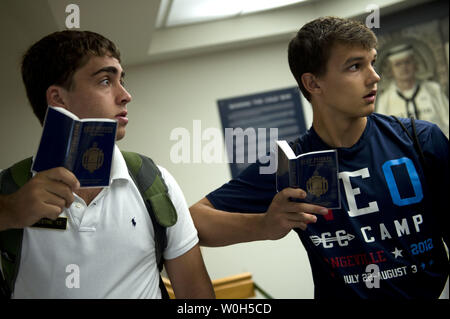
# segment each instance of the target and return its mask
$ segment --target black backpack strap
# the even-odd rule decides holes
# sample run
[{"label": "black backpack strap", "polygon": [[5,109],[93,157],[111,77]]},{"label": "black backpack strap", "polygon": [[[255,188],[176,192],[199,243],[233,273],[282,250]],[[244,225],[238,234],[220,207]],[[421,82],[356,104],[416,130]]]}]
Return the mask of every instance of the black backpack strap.
[{"label": "black backpack strap", "polygon": [[421,146],[419,142],[416,130],[415,121],[414,117],[412,115],[410,118],[411,125],[412,131],[412,135],[404,125],[396,116],[392,115],[392,117],[397,121],[395,122],[399,123],[403,130],[408,136],[412,141],[415,149],[419,157],[419,159],[423,168],[423,169],[426,174],[427,169],[427,165],[425,159]]},{"label": "black backpack strap", "polygon": [[[420,162],[424,172],[425,180],[429,185],[433,185],[432,181],[434,176],[431,175],[432,170],[430,170],[419,142],[416,130],[415,121],[413,116],[410,117],[412,131],[412,135],[403,124],[396,116],[392,116],[400,125],[405,133],[406,133],[413,142],[415,150],[419,157]],[[448,246],[448,214],[444,214],[436,214],[437,218],[437,227],[440,232],[442,237]]]},{"label": "black backpack strap", "polygon": [[[10,289],[8,284],[7,283],[6,277],[5,277],[0,268],[0,300],[2,299],[6,299],[10,298],[11,294],[11,289]],[[7,256],[3,257],[3,253],[2,244],[0,240],[0,257],[1,265],[0,265],[2,269],[5,268],[3,259]],[[0,172],[0,194],[2,194],[2,191],[3,177],[7,170],[3,170],[5,171]],[[1,235],[2,231],[1,233],[0,231],[0,237]]]},{"label": "black backpack strap", "polygon": [[[0,298],[10,298],[12,293],[19,268],[23,235],[23,229],[10,229],[5,231],[0,232],[0,248],[2,268],[3,272],[0,270]],[[0,173],[0,194],[4,195],[13,193],[26,183],[31,177],[30,169],[31,169],[32,158],[30,157],[15,164],[11,167],[5,170]]]},{"label": "black backpack strap", "polygon": [[10,229],[0,233],[1,256],[3,275],[1,271],[0,272],[1,279],[0,280],[0,294],[2,298],[10,298],[13,291],[19,268],[20,262],[22,244],[23,234],[23,229]]}]

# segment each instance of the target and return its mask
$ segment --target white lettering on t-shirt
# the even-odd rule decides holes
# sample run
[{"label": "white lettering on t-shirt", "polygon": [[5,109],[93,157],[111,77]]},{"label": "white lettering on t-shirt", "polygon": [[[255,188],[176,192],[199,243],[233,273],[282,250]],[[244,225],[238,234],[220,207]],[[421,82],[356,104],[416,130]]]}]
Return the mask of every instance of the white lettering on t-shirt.
[{"label": "white lettering on t-shirt", "polygon": [[352,188],[350,177],[359,177],[366,178],[370,177],[368,168],[364,168],[353,172],[343,172],[339,173],[339,178],[342,179],[344,187],[346,198],[348,203],[349,209],[348,213],[350,217],[355,217],[371,213],[377,212],[379,211],[377,202],[375,201],[369,202],[367,207],[362,208],[358,208],[356,202],[355,196],[361,194],[360,188]]}]

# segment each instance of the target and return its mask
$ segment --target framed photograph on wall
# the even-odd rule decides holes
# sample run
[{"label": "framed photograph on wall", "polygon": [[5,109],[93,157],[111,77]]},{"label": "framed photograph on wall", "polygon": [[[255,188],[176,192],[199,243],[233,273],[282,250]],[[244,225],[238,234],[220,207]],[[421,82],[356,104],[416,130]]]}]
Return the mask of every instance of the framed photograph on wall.
[{"label": "framed photograph on wall", "polygon": [[378,95],[376,105],[376,112],[388,115],[395,115],[399,117],[408,117],[413,116],[418,119],[426,120],[437,124],[448,138],[449,132],[449,38],[448,1],[435,1],[384,17],[381,15],[380,29],[376,30],[378,38],[378,55],[376,65],[377,71],[381,77],[378,87]]}]

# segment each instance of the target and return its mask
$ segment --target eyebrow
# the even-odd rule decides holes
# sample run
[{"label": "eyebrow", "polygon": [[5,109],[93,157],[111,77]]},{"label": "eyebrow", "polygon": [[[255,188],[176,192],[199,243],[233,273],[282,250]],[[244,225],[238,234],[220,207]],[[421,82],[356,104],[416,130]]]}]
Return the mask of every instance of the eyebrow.
[{"label": "eyebrow", "polygon": [[[98,70],[92,74],[91,75],[92,77],[98,74],[103,72],[110,73],[114,74],[114,75],[118,74],[118,69],[116,67],[110,66],[106,66],[108,67],[104,67]],[[124,78],[125,76],[125,74],[122,70],[121,74],[121,78]]]},{"label": "eyebrow", "polygon": [[[359,56],[357,57],[352,57],[346,60],[344,64],[345,65],[347,65],[351,63],[361,61],[365,59],[365,57],[361,57]],[[377,56],[376,53],[373,58],[373,60],[376,60]]]}]

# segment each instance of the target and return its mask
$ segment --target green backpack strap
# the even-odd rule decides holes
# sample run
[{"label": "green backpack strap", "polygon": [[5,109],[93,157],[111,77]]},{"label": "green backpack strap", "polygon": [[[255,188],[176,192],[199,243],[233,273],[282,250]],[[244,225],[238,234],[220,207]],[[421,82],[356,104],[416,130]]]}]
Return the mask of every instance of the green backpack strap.
[{"label": "green backpack strap", "polygon": [[[163,179],[160,171],[154,162],[148,157],[135,153],[122,151],[122,154],[127,164],[128,169],[133,180],[140,192],[151,219],[153,225],[155,237],[155,250],[156,260],[159,271],[162,271],[164,262],[163,253],[167,245],[167,237],[166,228],[174,225],[177,220],[177,213],[168,194],[168,189]],[[161,277],[159,284],[163,299],[169,299],[169,296]]]},{"label": "green backpack strap", "polygon": [[1,189],[0,188],[1,194],[10,194],[16,191],[21,187],[29,180],[31,179],[32,175],[31,173],[32,157],[23,160],[15,164],[2,172],[3,177],[0,185]]},{"label": "green backpack strap", "polygon": [[[23,229],[10,229],[5,231],[0,232],[0,244],[1,260],[3,275],[0,271],[0,295],[6,298],[10,298],[18,272],[19,267],[23,235]],[[0,194],[6,195],[15,192],[27,182],[31,177],[31,171],[32,159],[31,157],[17,163],[0,173]]]},{"label": "green backpack strap", "polygon": [[168,194],[168,189],[162,177],[161,173],[154,162],[148,157],[135,153],[122,151],[125,160],[130,173],[142,195],[144,201],[149,201],[158,224],[164,227],[169,227],[174,225],[177,220],[177,213]]}]

